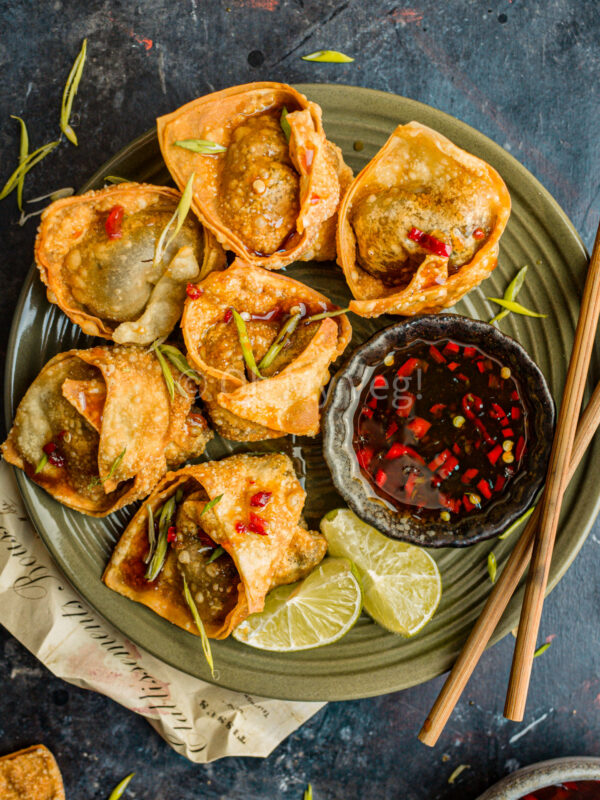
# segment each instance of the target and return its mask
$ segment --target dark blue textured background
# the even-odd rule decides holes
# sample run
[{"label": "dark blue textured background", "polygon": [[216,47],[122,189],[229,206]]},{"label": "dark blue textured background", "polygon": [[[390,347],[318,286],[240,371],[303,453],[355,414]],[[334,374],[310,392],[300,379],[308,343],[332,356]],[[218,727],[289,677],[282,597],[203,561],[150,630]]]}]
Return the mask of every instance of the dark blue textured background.
[{"label": "dark blue textured background", "polygon": [[[590,249],[600,213],[600,4],[595,0],[417,0],[409,7],[391,0],[152,0],[140,3],[114,0],[33,0],[22,2],[1,1],[0,8],[0,183],[14,169],[18,151],[18,127],[8,114],[24,115],[35,147],[55,137],[63,83],[84,36],[89,38],[88,59],[76,103],[80,149],[63,145],[30,174],[24,196],[31,197],[67,185],[79,186],[110,155],[153,125],[155,116],[214,89],[264,78],[289,82],[339,82],[386,90],[414,98],[457,116],[497,141],[527,166],[562,204]],[[578,559],[545,605],[542,635],[557,634],[548,653],[536,660],[526,718],[520,726],[502,719],[502,706],[514,641],[510,636],[486,654],[435,750],[420,745],[415,736],[443,681],[371,700],[330,704],[264,760],[231,759],[196,767],[173,753],[143,720],[101,696],[73,688],[54,678],[7,633],[0,632],[0,754],[41,740],[51,747],[61,764],[69,800],[99,800],[129,770],[139,773],[126,796],[149,800],[301,798],[306,782],[312,781],[316,800],[416,800],[474,798],[490,783],[518,766],[562,754],[600,754],[600,527],[597,523]],[[3,357],[17,295],[31,261],[36,221],[19,228],[14,195],[0,205],[1,242],[0,346]],[[354,65],[306,64],[298,56],[320,48],[339,49],[357,57]],[[471,765],[452,787],[446,780],[458,764]]]}]

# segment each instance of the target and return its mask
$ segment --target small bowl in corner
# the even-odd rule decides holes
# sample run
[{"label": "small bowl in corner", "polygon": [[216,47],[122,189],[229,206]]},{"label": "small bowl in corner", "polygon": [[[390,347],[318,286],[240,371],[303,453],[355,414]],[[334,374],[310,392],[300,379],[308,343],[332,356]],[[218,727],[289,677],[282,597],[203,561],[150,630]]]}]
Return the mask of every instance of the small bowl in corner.
[{"label": "small bowl in corner", "polygon": [[[335,486],[353,511],[361,518],[391,538],[429,547],[465,547],[498,535],[519,519],[531,504],[544,481],[554,433],[555,409],[553,400],[543,374],[520,344],[488,323],[453,314],[437,314],[412,318],[392,325],[380,331],[351,354],[331,381],[323,416],[323,449]],[[431,517],[425,519],[414,513],[411,507],[396,503],[383,491],[375,488],[373,479],[359,464],[354,445],[356,415],[365,389],[377,369],[383,369],[384,360],[414,344],[423,343],[429,347],[442,340],[455,341],[470,349],[475,348],[509,369],[520,390],[519,394],[527,419],[527,439],[534,446],[527,446],[518,462],[518,470],[510,478],[505,489],[480,507],[471,508],[468,513],[445,514],[446,519]],[[495,399],[491,390],[490,403]]]}]

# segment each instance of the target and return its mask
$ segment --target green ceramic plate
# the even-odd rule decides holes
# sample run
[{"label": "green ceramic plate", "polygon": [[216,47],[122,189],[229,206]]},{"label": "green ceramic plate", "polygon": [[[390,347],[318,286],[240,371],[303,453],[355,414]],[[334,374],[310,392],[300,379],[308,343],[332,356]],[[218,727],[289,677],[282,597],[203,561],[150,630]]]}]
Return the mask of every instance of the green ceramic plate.
[{"label": "green ceramic plate", "polygon": [[[501,243],[500,264],[490,278],[457,306],[456,312],[488,320],[495,312],[484,295],[500,296],[519,267],[528,263],[531,271],[518,300],[549,315],[545,321],[511,315],[501,323],[502,330],[518,339],[543,369],[555,397],[561,397],[587,263],[584,247],[564,212],[523,166],[490,140],[456,119],[409,99],[367,89],[329,85],[305,85],[298,88],[322,106],[327,135],[342,147],[346,159],[357,172],[368,162],[398,123],[415,119],[440,131],[462,147],[491,163],[504,178],[512,195],[513,213]],[[486,567],[488,551],[494,550],[501,569],[515,540],[482,543],[465,550],[434,551],[443,577],[443,600],[432,622],[412,641],[385,632],[365,616],[342,641],[325,648],[294,654],[261,653],[231,639],[212,645],[220,683],[230,688],[280,698],[300,700],[336,700],[377,695],[421,683],[449,669],[491,589]],[[68,578],[91,605],[135,643],[182,670],[207,680],[209,676],[197,639],[144,608],[107,589],[99,578],[129,515],[123,511],[100,521],[61,507],[19,472],[18,481],[28,512],[48,548]],[[87,347],[93,343],[54,306],[49,305],[35,269],[31,270],[17,306],[9,348],[6,381],[6,409],[10,414],[44,363],[55,353],[73,347]],[[569,491],[551,570],[549,588],[556,586],[579,550],[599,509],[599,487],[595,471],[587,468],[600,459],[600,441],[594,442]],[[322,457],[320,441],[289,437],[279,442],[293,458],[308,492],[306,517],[315,527],[324,513],[342,502],[335,492]],[[169,181],[153,131],[147,133],[108,162],[83,189],[98,188],[107,174],[159,183]],[[335,303],[345,304],[349,295],[339,269],[330,263],[290,267],[288,273],[330,296]],[[354,346],[391,321],[389,317],[369,321],[353,317]],[[522,595],[516,594],[494,636],[495,642],[517,624]],[[211,444],[209,455],[213,458],[241,448],[220,440]],[[590,373],[595,384],[600,374],[597,356]],[[361,141],[365,147],[357,153],[353,142]]]}]

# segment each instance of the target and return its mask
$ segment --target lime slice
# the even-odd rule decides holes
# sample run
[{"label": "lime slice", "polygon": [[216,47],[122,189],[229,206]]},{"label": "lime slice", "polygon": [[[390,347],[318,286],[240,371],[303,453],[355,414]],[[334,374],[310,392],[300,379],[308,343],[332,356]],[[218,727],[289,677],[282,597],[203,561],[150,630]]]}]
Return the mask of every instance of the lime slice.
[{"label": "lime slice", "polygon": [[237,640],[257,648],[279,652],[304,650],[329,644],[339,639],[347,633],[359,617],[362,606],[362,596],[360,582],[350,562],[343,558],[327,558],[302,581],[291,585],[278,587],[268,594],[263,612],[251,615],[234,630],[233,635]]},{"label": "lime slice", "polygon": [[363,588],[364,608],[375,621],[390,631],[409,637],[419,632],[432,617],[440,601],[442,588],[441,577],[436,563],[425,549],[390,539],[362,521],[349,509],[338,509],[328,513],[321,522],[321,530],[327,539],[330,555],[349,558],[359,571]]}]

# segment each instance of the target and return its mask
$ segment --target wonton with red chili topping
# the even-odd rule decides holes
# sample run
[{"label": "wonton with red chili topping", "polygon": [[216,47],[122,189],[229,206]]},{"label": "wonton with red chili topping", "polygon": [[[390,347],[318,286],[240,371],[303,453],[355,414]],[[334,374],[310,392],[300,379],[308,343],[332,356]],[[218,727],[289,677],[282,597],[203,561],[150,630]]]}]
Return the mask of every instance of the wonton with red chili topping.
[{"label": "wonton with red chili topping", "polygon": [[223,246],[248,263],[276,269],[298,260],[327,260],[335,257],[335,222],[341,195],[352,179],[352,171],[344,162],[340,148],[327,140],[322,125],[320,107],[285,83],[259,82],[230,88],[197,99],[157,120],[159,142],[164,159],[175,182],[182,189],[194,172],[193,209],[203,224],[209,228]]},{"label": "wonton with red chili topping", "polygon": [[[197,286],[199,297],[188,297],[181,323],[189,361],[202,376],[201,394],[214,427],[225,438],[241,441],[257,441],[292,434],[314,436],[318,433],[320,424],[319,402],[322,388],[329,380],[329,366],[344,350],[350,340],[352,331],[349,322],[325,296],[293,279],[236,261],[225,271],[212,273]],[[243,345],[238,324],[245,331],[248,341]],[[249,366],[249,356],[256,367],[256,373]]]},{"label": "wonton with red chili topping", "polygon": [[196,390],[195,384],[172,367],[173,376],[181,390],[170,399],[160,365],[153,353],[134,346],[101,346],[86,350],[74,350],[56,355],[42,369],[19,404],[12,429],[1,448],[5,460],[25,471],[29,477],[62,504],[91,516],[104,516],[149,494],[167,470],[201,454],[212,435],[201,413],[193,407]]},{"label": "wonton with red chili topping", "polygon": [[459,148],[441,134],[419,123],[413,122],[397,127],[384,146],[353,181],[340,207],[337,236],[338,259],[354,298],[349,309],[364,317],[374,317],[384,313],[411,315],[436,312],[452,305],[491,274],[497,263],[500,237],[508,220],[511,205],[509,193],[499,174],[487,163]]},{"label": "wonton with red chili topping", "polygon": [[190,215],[161,255],[155,259],[157,243],[176,210],[181,195],[172,188],[123,182],[118,185],[55,201],[44,211],[35,246],[35,257],[50,302],[55,303],[86,333],[124,344],[148,344],[170,333],[180,318],[185,297],[186,285],[225,265],[225,254],[212,235]]},{"label": "wonton with red chili topping", "polygon": [[108,587],[149,607],[162,617],[194,634],[199,632],[184,594],[184,579],[208,636],[223,639],[250,614],[263,610],[266,594],[274,587],[303,579],[323,558],[328,547],[322,534],[301,528],[300,519],[306,495],[295,475],[291,460],[283,454],[254,455],[238,454],[219,461],[190,466],[168,474],[129,523],[108,564],[103,579]]}]

